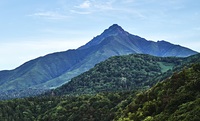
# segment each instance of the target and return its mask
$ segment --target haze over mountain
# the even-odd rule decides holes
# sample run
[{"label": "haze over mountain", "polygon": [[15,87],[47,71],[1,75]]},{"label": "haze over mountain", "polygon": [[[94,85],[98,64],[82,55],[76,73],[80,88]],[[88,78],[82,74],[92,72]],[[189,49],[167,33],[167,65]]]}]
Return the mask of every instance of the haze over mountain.
[{"label": "haze over mountain", "polygon": [[165,41],[160,41],[156,42],[150,41],[135,35],[133,35],[125,31],[119,25],[115,24],[107,29],[100,35],[94,38],[89,42],[85,45],[77,49],[73,50],[68,50],[63,52],[59,52],[46,55],[47,56],[37,58],[33,60],[27,62],[17,68],[13,70],[7,71],[0,71],[0,92],[7,91],[15,91],[31,89],[48,89],[56,87],[68,82],[72,78],[88,70],[98,63],[112,56],[121,55],[125,55],[138,53],[143,54],[148,54],[156,56],[164,57],[168,56],[185,57],[195,54],[197,54],[197,52],[187,48],[179,45],[175,45]]}]

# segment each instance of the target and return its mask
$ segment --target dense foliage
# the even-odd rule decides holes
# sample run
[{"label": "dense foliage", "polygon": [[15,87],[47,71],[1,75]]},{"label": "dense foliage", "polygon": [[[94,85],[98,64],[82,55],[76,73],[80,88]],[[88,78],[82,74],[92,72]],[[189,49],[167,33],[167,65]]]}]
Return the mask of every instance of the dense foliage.
[{"label": "dense foliage", "polygon": [[54,93],[58,95],[69,94],[95,93],[107,91],[115,91],[130,90],[144,88],[148,88],[159,81],[162,80],[172,74],[172,70],[176,67],[182,65],[183,58],[169,57],[157,57],[148,55],[136,54],[137,55],[118,56],[110,58],[105,61],[98,64],[93,68],[86,72],[72,79],[70,82],[55,90],[54,89]]},{"label": "dense foliage", "polygon": [[108,92],[100,93],[93,95],[67,96],[55,96],[41,97],[36,97],[21,99],[16,99],[4,101],[0,101],[0,120],[5,121],[28,121],[72,121],[76,120],[83,121],[108,121],[112,120],[125,121],[142,121],[140,120],[149,121],[167,121],[165,120],[174,121],[196,121],[200,120],[200,112],[199,114],[200,106],[200,64],[193,64],[192,67],[183,69],[180,73],[174,73],[172,77],[162,82],[158,83],[147,91],[139,92],[130,91],[126,92]]},{"label": "dense foliage", "polygon": [[179,73],[175,73],[172,77],[168,79],[163,82],[157,84],[157,85],[150,89],[145,92],[138,94],[136,98],[127,106],[116,119],[120,121],[128,120],[141,121],[141,120],[148,121],[168,121],[166,120],[173,121],[196,121],[200,120],[200,87],[199,89],[200,83],[200,64],[195,64],[192,68],[186,69],[185,69]]},{"label": "dense foliage", "polygon": [[50,90],[42,89],[33,89],[29,88],[25,90],[14,90],[4,91],[0,91],[0,100],[6,100],[16,98],[20,98],[34,96],[41,95],[41,93],[45,93],[49,91]]},{"label": "dense foliage", "polygon": [[120,108],[122,109],[133,100],[131,98],[135,96],[135,92],[120,92],[118,93],[101,93],[94,95],[83,95],[76,97],[77,96],[55,97],[40,97],[20,99],[11,100],[5,101],[1,101],[0,104],[0,120],[5,121],[45,121],[77,121],[75,120],[82,121],[109,121],[113,119],[117,116],[116,111]]}]

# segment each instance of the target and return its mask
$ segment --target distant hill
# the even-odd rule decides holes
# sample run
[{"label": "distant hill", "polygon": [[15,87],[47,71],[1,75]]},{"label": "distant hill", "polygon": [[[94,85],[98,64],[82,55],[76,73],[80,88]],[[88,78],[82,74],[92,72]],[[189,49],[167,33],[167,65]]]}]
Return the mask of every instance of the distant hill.
[{"label": "distant hill", "polygon": [[158,57],[149,55],[137,54],[132,55],[118,56],[112,57],[98,64],[93,68],[88,71],[83,73],[76,77],[71,79],[71,81],[58,88],[53,91],[56,95],[63,95],[67,94],[71,95],[78,94],[93,94],[101,92],[118,91],[145,89],[150,87],[158,82],[163,80],[171,76],[173,72],[179,71],[188,65],[192,63],[200,62],[200,54],[199,54],[184,58],[172,57]]},{"label": "distant hill", "polygon": [[36,89],[43,90],[57,87],[63,84],[68,82],[72,78],[88,70],[98,63],[105,60],[111,56],[122,55],[135,54],[133,53],[147,54],[164,57],[169,56],[184,57],[192,55],[198,53],[190,49],[177,45],[175,45],[165,41],[161,41],[155,42],[147,40],[138,36],[133,35],[125,31],[119,25],[115,24],[106,29],[101,35],[94,38],[89,42],[85,45],[79,48],[74,50],[70,50],[62,52],[54,53],[41,57],[35,59],[27,62],[17,68],[13,70],[0,71],[0,92],[10,95],[9,92],[19,92],[19,96],[17,93],[15,96],[20,97],[21,92],[29,92],[29,88],[32,91]]}]

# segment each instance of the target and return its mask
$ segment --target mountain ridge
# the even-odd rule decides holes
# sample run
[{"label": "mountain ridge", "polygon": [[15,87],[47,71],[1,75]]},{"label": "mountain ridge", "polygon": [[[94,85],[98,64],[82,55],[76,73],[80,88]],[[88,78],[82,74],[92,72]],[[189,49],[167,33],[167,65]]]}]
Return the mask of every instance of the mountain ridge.
[{"label": "mountain ridge", "polygon": [[158,56],[171,56],[184,57],[198,53],[190,49],[169,43],[167,44],[163,42],[157,42],[149,41],[145,39],[138,36],[133,35],[123,30],[123,28],[116,24],[114,24],[107,29],[101,34],[97,36],[83,46],[82,46],[77,49],[54,53],[43,56],[32,60],[25,63],[13,70],[5,71],[0,71],[0,91],[17,90],[21,90],[29,88],[38,89],[36,88],[44,89],[48,89],[57,87],[63,84],[68,82],[72,78],[88,70],[98,63],[107,59],[112,56],[134,54],[138,53],[143,54],[148,54]]}]

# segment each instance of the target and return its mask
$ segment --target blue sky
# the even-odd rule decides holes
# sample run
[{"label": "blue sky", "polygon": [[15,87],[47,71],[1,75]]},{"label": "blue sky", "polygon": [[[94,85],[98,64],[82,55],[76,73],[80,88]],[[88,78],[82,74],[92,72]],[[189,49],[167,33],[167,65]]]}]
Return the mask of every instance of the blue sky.
[{"label": "blue sky", "polygon": [[12,69],[31,59],[51,53],[71,49],[75,49],[91,40],[94,37],[104,32],[102,31],[115,23],[121,26],[130,33],[140,36],[149,40],[157,41],[158,40],[164,40],[187,47],[200,52],[200,6],[200,0],[0,0],[0,57],[1,55],[0,64],[0,70],[8,69]]}]

